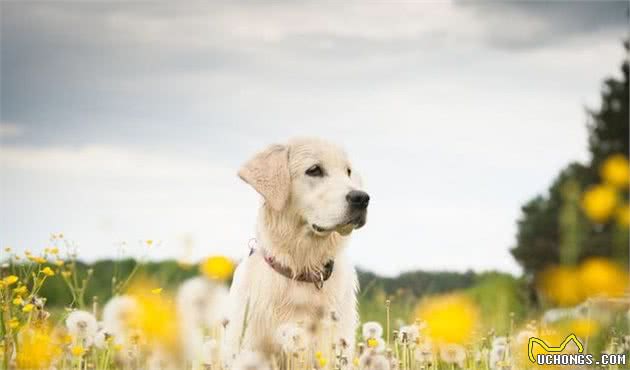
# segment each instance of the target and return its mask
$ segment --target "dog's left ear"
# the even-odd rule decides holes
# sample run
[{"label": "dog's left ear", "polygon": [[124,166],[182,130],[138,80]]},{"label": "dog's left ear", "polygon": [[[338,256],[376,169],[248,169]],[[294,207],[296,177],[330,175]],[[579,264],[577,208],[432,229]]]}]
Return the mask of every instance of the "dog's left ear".
[{"label": "dog's left ear", "polygon": [[285,207],[290,195],[290,175],[288,165],[288,147],[281,145],[272,145],[249,160],[238,172],[238,176],[256,190],[274,210],[279,211]]}]

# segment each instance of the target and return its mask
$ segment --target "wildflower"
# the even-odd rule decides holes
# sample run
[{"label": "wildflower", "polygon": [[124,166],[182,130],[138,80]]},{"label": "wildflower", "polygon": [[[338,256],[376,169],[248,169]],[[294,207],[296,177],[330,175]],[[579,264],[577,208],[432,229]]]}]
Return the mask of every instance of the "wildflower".
[{"label": "wildflower", "polygon": [[40,264],[44,264],[48,261],[45,258],[41,257],[33,257],[31,260],[36,263]]},{"label": "wildflower", "polygon": [[608,157],[602,165],[600,169],[600,174],[603,179],[607,183],[620,188],[626,188],[630,182],[630,165],[625,155],[617,154]]},{"label": "wildflower", "polygon": [[33,309],[35,307],[34,304],[30,303],[27,304],[22,307],[22,311],[26,313],[30,313]]},{"label": "wildflower", "polygon": [[458,364],[459,368],[464,366],[464,362],[466,358],[466,352],[464,347],[458,344],[448,343],[450,344],[445,344],[440,346],[440,358],[447,363],[452,364]]},{"label": "wildflower", "polygon": [[76,345],[71,348],[71,354],[75,357],[81,357],[85,353],[85,349],[80,345]]},{"label": "wildflower", "polygon": [[362,330],[363,338],[367,339],[370,338],[378,338],[382,337],[383,333],[383,329],[381,325],[377,322],[371,321],[372,322],[367,322],[363,324]]},{"label": "wildflower", "polygon": [[41,270],[41,272],[47,276],[51,277],[55,275],[55,272],[48,266]]},{"label": "wildflower", "polygon": [[586,338],[594,336],[599,330],[599,325],[596,320],[588,319],[577,319],[573,320],[568,324],[570,332],[575,334],[581,338]]},{"label": "wildflower", "polygon": [[130,291],[132,295],[137,303],[136,308],[130,312],[129,321],[131,327],[137,329],[140,337],[162,347],[176,349],[177,345],[177,334],[179,330],[175,306],[172,301],[163,295],[147,294],[150,290],[148,286],[154,285],[150,282],[140,282],[131,287]]},{"label": "wildflower", "polygon": [[14,329],[18,327],[19,326],[19,322],[17,318],[14,317],[9,320],[9,327],[12,329]]},{"label": "wildflower", "polygon": [[55,344],[46,328],[39,328],[27,327],[20,331],[18,335],[20,345],[16,354],[16,365],[18,369],[45,369],[49,368],[54,359],[60,354],[59,349]]},{"label": "wildflower", "polygon": [[233,262],[229,259],[225,257],[219,256],[209,257],[203,261],[200,267],[202,274],[211,279],[223,281],[229,279],[232,275],[234,271],[235,267]]},{"label": "wildflower", "polygon": [[382,338],[378,337],[380,338],[368,338],[366,342],[367,347],[372,350],[378,352],[382,352],[385,348],[385,342]]},{"label": "wildflower", "polygon": [[617,194],[614,188],[609,185],[595,185],[589,189],[583,194],[582,203],[582,207],[589,218],[598,223],[603,223],[608,220],[608,219],[615,209],[617,204]]},{"label": "wildflower", "polygon": [[49,249],[49,253],[55,255],[57,255],[59,253],[59,249],[57,247],[53,247]]},{"label": "wildflower", "polygon": [[24,302],[22,298],[18,296],[19,297],[14,298],[12,302],[15,305],[22,305]]},{"label": "wildflower", "polygon": [[64,278],[69,278],[71,276],[72,272],[68,270],[64,271],[62,271],[61,274]]},{"label": "wildflower", "polygon": [[19,280],[19,279],[17,276],[13,275],[9,275],[2,280],[4,284],[4,285],[9,286],[13,284]]},{"label": "wildflower", "polygon": [[276,341],[281,346],[282,350],[288,353],[295,353],[306,349],[308,340],[306,331],[298,325],[291,323],[285,323],[280,325],[276,331]]},{"label": "wildflower", "polygon": [[579,275],[579,283],[584,292],[585,296],[590,297],[598,296],[613,297],[617,297],[622,296],[628,285],[628,274],[624,269],[612,262],[604,258],[592,258],[587,260],[580,266]]},{"label": "wildflower", "polygon": [[617,209],[616,215],[616,219],[619,226],[625,227],[629,227],[630,225],[630,204],[625,204],[621,206]]},{"label": "wildflower", "polygon": [[256,352],[245,351],[240,353],[237,358],[234,362],[231,367],[232,370],[271,370],[271,368],[265,359],[260,353]]},{"label": "wildflower", "polygon": [[359,358],[358,368],[362,370],[390,370],[390,366],[389,362],[386,357],[380,354],[377,354],[371,351],[368,351]]},{"label": "wildflower", "polygon": [[81,343],[91,344],[93,341],[98,329],[98,325],[95,316],[86,311],[77,310],[70,313],[66,319],[66,326],[70,334]]},{"label": "wildflower", "polygon": [[447,343],[462,343],[470,339],[472,332],[478,321],[478,311],[476,306],[466,296],[459,294],[448,294],[430,298],[426,301],[422,303],[418,309],[416,316],[421,318],[426,322],[429,336],[438,342]]},{"label": "wildflower", "polygon": [[127,336],[132,317],[137,309],[137,302],[135,298],[125,295],[119,295],[121,296],[116,296],[109,300],[103,309],[103,326],[116,337],[122,338]]},{"label": "wildflower", "polygon": [[54,263],[56,266],[61,267],[64,265],[64,261],[62,260],[56,260]]},{"label": "wildflower", "polygon": [[401,337],[408,342],[412,343],[416,343],[419,339],[420,333],[420,329],[418,325],[414,324],[410,325],[409,325],[401,327],[399,332]]},{"label": "wildflower", "polygon": [[27,293],[27,289],[25,285],[22,285],[14,289],[14,294],[21,296]]},{"label": "wildflower", "polygon": [[553,303],[560,306],[573,306],[579,303],[583,300],[583,295],[580,287],[579,278],[579,272],[576,267],[568,266],[551,266],[542,271],[538,278],[538,287],[543,295]]},{"label": "wildflower", "polygon": [[419,344],[414,350],[414,356],[417,361],[424,363],[430,362],[433,357],[433,348],[432,344],[430,340],[425,340]]},{"label": "wildflower", "polygon": [[152,289],[151,292],[152,294],[156,294],[157,295],[161,294],[162,290],[162,288],[154,288],[156,289]]}]

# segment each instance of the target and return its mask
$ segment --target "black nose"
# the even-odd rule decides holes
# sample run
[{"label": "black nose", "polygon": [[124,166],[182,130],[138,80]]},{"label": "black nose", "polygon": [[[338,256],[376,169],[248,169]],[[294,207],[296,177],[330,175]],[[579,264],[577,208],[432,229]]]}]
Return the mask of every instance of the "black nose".
[{"label": "black nose", "polygon": [[351,207],[355,209],[363,209],[367,208],[370,199],[369,195],[365,192],[361,191],[353,190],[346,195],[346,199]]}]

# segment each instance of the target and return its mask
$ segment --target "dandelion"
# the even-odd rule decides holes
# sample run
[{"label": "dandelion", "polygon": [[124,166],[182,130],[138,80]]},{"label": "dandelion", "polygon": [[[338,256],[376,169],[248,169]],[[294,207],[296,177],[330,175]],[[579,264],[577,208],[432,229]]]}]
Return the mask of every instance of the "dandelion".
[{"label": "dandelion", "polygon": [[215,280],[219,280],[223,281],[229,279],[232,275],[234,271],[235,267],[233,262],[229,259],[225,257],[219,256],[216,256],[207,258],[203,261],[200,267],[202,274],[211,279]]},{"label": "dandelion", "polygon": [[116,337],[123,338],[127,336],[133,315],[134,317],[134,312],[138,309],[138,305],[136,299],[130,296],[124,295],[116,296],[109,300],[103,309],[103,326]]},{"label": "dandelion", "polygon": [[5,284],[3,285],[9,286],[17,282],[20,279],[16,276],[14,275],[10,275],[6,277],[1,281]]},{"label": "dandelion", "polygon": [[419,339],[420,335],[420,329],[418,325],[414,324],[410,325],[404,326],[401,327],[399,332],[401,337],[408,342],[412,343],[416,343]]},{"label": "dandelion", "polygon": [[604,258],[592,258],[587,260],[580,266],[579,273],[579,283],[586,297],[602,296],[609,297],[621,297],[628,286],[628,274],[624,269],[612,262]]},{"label": "dandelion", "polygon": [[602,165],[600,169],[600,174],[603,179],[607,183],[620,188],[626,188],[630,182],[630,167],[627,157],[621,154],[616,154],[608,157]]},{"label": "dandelion", "polygon": [[37,256],[39,257],[32,257],[31,260],[32,261],[39,264],[43,264],[47,263],[47,260],[45,258],[41,257]]},{"label": "dandelion", "polygon": [[367,339],[370,338],[378,338],[382,337],[383,333],[383,328],[378,322],[372,321],[363,324],[362,329],[363,338]]},{"label": "dandelion", "polygon": [[22,311],[26,313],[30,313],[33,309],[35,307],[34,304],[30,303],[27,304],[22,307]]},{"label": "dandelion", "polygon": [[18,338],[20,345],[15,357],[16,361],[16,365],[18,369],[42,369],[49,368],[56,357],[60,355],[60,350],[54,343],[47,328],[37,328],[27,327],[20,331]]},{"label": "dandelion", "polygon": [[576,267],[570,266],[551,266],[542,271],[538,278],[538,287],[543,295],[553,303],[560,306],[573,306],[579,303],[583,300],[583,294],[580,287],[579,280],[579,273]]},{"label": "dandelion", "polygon": [[62,267],[64,265],[64,261],[62,260],[57,260],[53,263],[58,267]]},{"label": "dandelion", "polygon": [[448,294],[431,298],[421,304],[417,311],[417,316],[426,322],[429,336],[436,341],[444,343],[463,343],[470,339],[473,331],[478,322],[478,309],[469,298],[461,294]]},{"label": "dandelion", "polygon": [[85,353],[85,349],[80,345],[76,345],[71,348],[71,354],[75,357],[81,357]]},{"label": "dandelion", "polygon": [[59,249],[57,247],[53,247],[49,249],[49,253],[53,255],[57,255],[59,253]]},{"label": "dandelion", "polygon": [[217,341],[214,339],[208,337],[203,341],[202,348],[202,363],[205,365],[211,365],[218,360],[220,356],[219,351],[219,347]]},{"label": "dandelion", "polygon": [[55,275],[55,272],[48,266],[43,269],[40,271],[44,274],[49,277],[51,277]]},{"label": "dandelion", "polygon": [[294,353],[302,351],[306,349],[308,344],[308,339],[306,331],[301,327],[293,323],[284,323],[279,326],[276,331],[276,341],[285,352],[290,353]]},{"label": "dandelion", "polygon": [[619,207],[616,213],[616,219],[619,226],[625,227],[629,227],[630,225],[630,204],[626,204],[624,205]]},{"label": "dandelion", "polygon": [[12,329],[14,329],[18,327],[19,326],[19,322],[17,318],[14,317],[9,320],[9,327]]},{"label": "dandelion", "polygon": [[81,343],[84,343],[88,345],[92,343],[97,332],[98,326],[96,319],[92,314],[86,311],[77,310],[70,313],[67,318],[65,323],[69,333]]},{"label": "dandelion", "polygon": [[22,298],[18,296],[19,297],[14,298],[12,302],[15,305],[23,305],[24,302]]},{"label": "dandelion", "polygon": [[416,347],[414,351],[414,356],[418,362],[426,363],[432,361],[433,355],[433,348],[432,344],[429,340],[425,340]]},{"label": "dandelion", "polygon": [[615,209],[617,204],[617,194],[614,188],[609,185],[595,185],[585,192],[582,199],[582,207],[589,218],[598,223],[602,223],[608,220],[608,219]]},{"label": "dandelion", "polygon": [[112,337],[112,335],[104,328],[100,328],[102,329],[99,329],[94,337],[94,345],[96,348],[103,349],[107,347]]},{"label": "dandelion", "polygon": [[440,358],[445,362],[451,364],[456,364],[460,367],[464,367],[464,362],[466,358],[466,351],[464,347],[458,344],[451,343],[445,344],[440,346]]},{"label": "dandelion", "polygon": [[14,294],[21,296],[26,294],[27,292],[27,288],[25,285],[21,285],[13,290],[14,292]]},{"label": "dandelion", "polygon": [[271,368],[266,360],[260,353],[256,352],[245,351],[239,354],[237,358],[234,362],[231,367],[232,370],[271,370]]},{"label": "dandelion", "polygon": [[377,354],[371,351],[368,351],[359,358],[359,362],[358,367],[362,370],[390,370],[390,364],[387,358],[381,354]]}]

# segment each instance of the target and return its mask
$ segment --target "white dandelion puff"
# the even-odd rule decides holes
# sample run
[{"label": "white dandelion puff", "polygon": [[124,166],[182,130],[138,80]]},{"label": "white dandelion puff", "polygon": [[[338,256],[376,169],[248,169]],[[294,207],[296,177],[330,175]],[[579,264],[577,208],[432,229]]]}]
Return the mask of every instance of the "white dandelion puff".
[{"label": "white dandelion puff", "polygon": [[464,347],[460,345],[451,343],[440,346],[440,358],[445,362],[451,364],[458,364],[458,366],[463,367],[466,356],[466,352]]},{"label": "white dandelion puff", "polygon": [[359,362],[359,369],[364,370],[390,370],[390,364],[387,358],[381,354],[377,354],[373,352],[369,351],[360,357]]},{"label": "white dandelion puff", "polygon": [[82,342],[81,344],[90,345],[92,344],[98,329],[97,321],[93,314],[86,311],[77,310],[70,313],[66,319],[66,326],[71,336],[75,339]]},{"label": "white dandelion puff", "polygon": [[400,328],[399,332],[400,337],[407,341],[408,342],[417,342],[419,338],[420,334],[420,328],[417,324],[414,324],[410,325],[404,326]]},{"label": "white dandelion puff", "polygon": [[232,366],[230,370],[271,370],[270,366],[266,360],[261,354],[257,352],[252,352],[246,351],[239,354]]},{"label": "white dandelion puff", "polygon": [[216,340],[209,337],[206,337],[202,345],[202,363],[205,365],[212,365],[218,360],[219,356],[219,348],[218,344]]},{"label": "white dandelion puff", "polygon": [[133,297],[124,295],[114,297],[108,301],[103,310],[103,324],[105,328],[117,338],[127,338],[131,319],[134,313],[137,309],[137,302]]},{"label": "white dandelion puff", "polygon": [[298,325],[291,323],[285,323],[280,325],[276,331],[276,341],[285,352],[289,353],[293,353],[305,350],[308,344],[308,339],[306,331]]},{"label": "white dandelion puff", "polygon": [[381,325],[377,322],[371,321],[363,324],[362,330],[363,338],[367,339],[368,338],[381,338],[383,334],[383,329]]},{"label": "white dandelion puff", "polygon": [[430,341],[426,340],[415,348],[414,353],[415,359],[420,362],[423,363],[431,362],[433,358],[433,347]]}]

